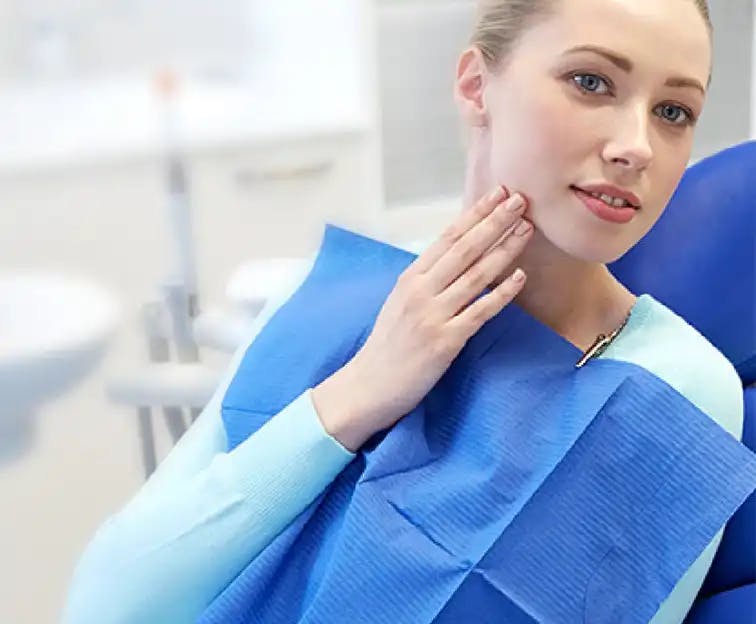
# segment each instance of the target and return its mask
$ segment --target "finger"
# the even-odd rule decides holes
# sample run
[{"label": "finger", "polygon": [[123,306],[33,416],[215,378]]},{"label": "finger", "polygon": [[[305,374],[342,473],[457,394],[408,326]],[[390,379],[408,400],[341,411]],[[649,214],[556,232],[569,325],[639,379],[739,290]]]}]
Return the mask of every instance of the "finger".
[{"label": "finger", "polygon": [[457,240],[478,223],[490,215],[497,205],[509,198],[510,194],[505,186],[501,185],[478,200],[473,207],[459,215],[444,231],[437,240],[422,253],[410,266],[407,272],[425,273],[436,263]]},{"label": "finger", "polygon": [[449,321],[448,326],[451,331],[460,331],[466,340],[473,335],[489,320],[495,316],[505,307],[510,304],[521,291],[527,280],[526,274],[519,268],[489,293],[477,299]]},{"label": "finger", "polygon": [[484,219],[476,224],[451,246],[444,254],[426,273],[428,283],[431,293],[437,294],[442,292],[490,249],[519,219],[525,210],[524,198],[518,193],[514,193],[511,197],[500,204]]},{"label": "finger", "polygon": [[523,218],[518,221],[503,241],[487,252],[445,290],[438,295],[438,303],[443,309],[448,319],[457,314],[465,307],[487,287],[491,285],[507,268],[512,266],[527,244],[534,230],[533,226],[528,220]]}]

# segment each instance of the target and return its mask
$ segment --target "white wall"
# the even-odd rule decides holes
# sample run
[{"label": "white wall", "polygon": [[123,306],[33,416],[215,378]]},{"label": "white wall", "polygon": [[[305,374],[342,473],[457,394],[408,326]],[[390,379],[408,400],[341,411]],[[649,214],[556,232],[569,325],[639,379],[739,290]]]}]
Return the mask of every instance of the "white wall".
[{"label": "white wall", "polygon": [[714,64],[712,82],[704,111],[697,128],[693,154],[694,159],[713,153],[728,146],[748,139],[751,135],[752,86],[751,82],[754,33],[754,0],[710,0],[709,4],[714,28]]}]

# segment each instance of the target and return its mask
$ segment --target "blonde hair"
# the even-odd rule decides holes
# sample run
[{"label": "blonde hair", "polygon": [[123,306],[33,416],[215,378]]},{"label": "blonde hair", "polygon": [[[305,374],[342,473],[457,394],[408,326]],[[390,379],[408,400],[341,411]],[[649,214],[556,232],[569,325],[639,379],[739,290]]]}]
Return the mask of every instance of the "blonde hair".
[{"label": "blonde hair", "polygon": [[[474,30],[469,43],[479,48],[490,69],[496,68],[505,63],[521,34],[540,20],[547,18],[556,10],[557,0],[478,0]],[[699,10],[707,25],[710,36],[713,36],[713,29],[707,0],[692,0]]]}]

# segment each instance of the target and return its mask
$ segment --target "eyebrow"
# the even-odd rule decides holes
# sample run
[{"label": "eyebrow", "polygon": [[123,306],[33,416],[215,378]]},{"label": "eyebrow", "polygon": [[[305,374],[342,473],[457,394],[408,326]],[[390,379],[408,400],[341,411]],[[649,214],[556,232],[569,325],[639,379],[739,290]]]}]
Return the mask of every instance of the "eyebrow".
[{"label": "eyebrow", "polygon": [[[632,72],[634,65],[629,59],[603,47],[592,45],[580,45],[569,49],[562,54],[565,55],[575,52],[584,51],[594,52],[606,58],[611,62],[624,71],[628,73]],[[694,79],[681,77],[669,77],[664,85],[674,87],[691,87],[700,91],[705,95],[706,91],[699,81]],[[709,77],[709,84],[711,81],[711,77]]]}]

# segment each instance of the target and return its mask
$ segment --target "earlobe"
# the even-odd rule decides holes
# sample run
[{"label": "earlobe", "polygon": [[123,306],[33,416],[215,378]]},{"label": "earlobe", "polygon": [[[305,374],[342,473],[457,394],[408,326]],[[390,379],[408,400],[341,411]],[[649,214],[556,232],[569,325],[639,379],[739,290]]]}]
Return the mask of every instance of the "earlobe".
[{"label": "earlobe", "polygon": [[485,82],[486,82],[485,62],[478,48],[473,46],[466,49],[460,56],[457,66],[457,72],[454,91],[454,96],[462,116],[471,126],[486,126],[488,117],[484,99]]}]

